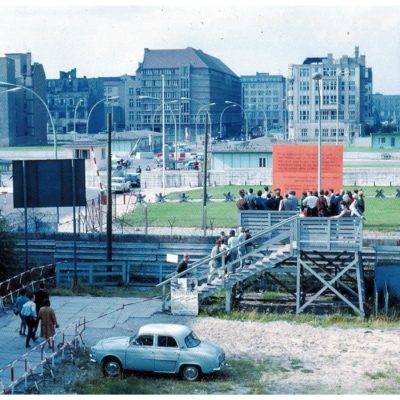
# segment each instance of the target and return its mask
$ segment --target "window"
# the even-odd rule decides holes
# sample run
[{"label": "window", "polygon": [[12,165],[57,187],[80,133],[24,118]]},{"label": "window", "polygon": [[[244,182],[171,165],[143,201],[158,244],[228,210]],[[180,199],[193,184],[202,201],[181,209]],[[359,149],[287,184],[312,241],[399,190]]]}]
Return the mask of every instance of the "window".
[{"label": "window", "polygon": [[323,105],[329,105],[330,103],[330,96],[328,95],[323,95]]},{"label": "window", "polygon": [[344,134],[344,130],[345,129],[341,128],[337,131],[339,132],[339,136],[342,136],[343,138]]},{"label": "window", "polygon": [[135,98],[130,98],[129,101],[129,107],[132,108],[134,107],[134,102],[135,104],[134,99]]},{"label": "window", "polygon": [[329,90],[330,86],[330,82],[326,80],[324,80],[323,83],[323,90]]},{"label": "window", "polygon": [[355,68],[350,68],[349,73],[350,76],[355,76]]},{"label": "window", "polygon": [[355,81],[349,81],[348,84],[349,90],[355,90]]},{"label": "window", "polygon": [[300,110],[299,119],[302,120],[309,120],[309,111],[307,110]]},{"label": "window", "polygon": [[309,82],[307,81],[300,81],[300,91],[308,91],[309,89]]},{"label": "window", "polygon": [[340,87],[341,91],[344,91],[345,89],[345,81],[341,81],[340,83]]},{"label": "window", "polygon": [[337,102],[337,96],[335,95],[331,95],[330,98],[330,104],[336,104]]},{"label": "window", "polygon": [[349,98],[349,105],[355,105],[355,97],[354,95],[350,95]]},{"label": "window", "polygon": [[153,346],[154,342],[154,340],[153,335],[142,335],[136,339],[136,343],[143,346]]},{"label": "window", "polygon": [[259,160],[259,167],[266,167],[266,158],[264,157],[260,157]]},{"label": "window", "polygon": [[307,137],[308,135],[308,129],[306,128],[302,128],[301,131],[301,136],[303,137]]},{"label": "window", "polygon": [[158,336],[158,347],[169,347],[174,348],[178,347],[176,341],[173,337],[167,336]]},{"label": "window", "polygon": [[340,102],[343,106],[345,103],[345,96],[343,95],[341,96],[340,97]]},{"label": "window", "polygon": [[318,120],[319,120],[319,111],[315,111],[315,119]]},{"label": "window", "polygon": [[144,115],[144,124],[150,124],[151,122],[151,117],[148,115]]},{"label": "window", "polygon": [[384,137],[378,137],[378,143],[381,144],[385,144],[386,142],[386,138]]},{"label": "window", "polygon": [[300,68],[300,74],[299,72],[300,77],[309,77],[309,69],[307,68]]},{"label": "window", "polygon": [[319,135],[319,129],[315,129],[314,133],[315,131],[315,137],[318,137]]},{"label": "window", "polygon": [[326,129],[322,129],[322,136],[327,137],[329,134],[329,129],[325,128]]},{"label": "window", "polygon": [[349,111],[349,119],[351,120],[355,120],[355,111]]},{"label": "window", "polygon": [[89,150],[82,150],[76,149],[75,152],[75,158],[80,159],[90,159],[90,154]]},{"label": "window", "polygon": [[337,82],[336,80],[334,81],[330,81],[330,90],[336,90],[337,88]]},{"label": "window", "polygon": [[185,343],[188,349],[189,348],[197,347],[201,342],[194,332],[191,332],[185,339]]},{"label": "window", "polygon": [[308,105],[309,103],[309,96],[300,96],[300,105]]},{"label": "window", "polygon": [[331,130],[331,136],[334,137],[336,136],[336,129],[334,128],[332,129]]},{"label": "window", "polygon": [[329,118],[329,111],[325,110],[323,110],[322,113],[322,120],[328,120]]},{"label": "window", "polygon": [[336,120],[337,118],[337,114],[336,110],[333,110],[331,113],[331,120]]},{"label": "window", "polygon": [[134,119],[134,111],[129,111],[129,120],[131,123]]},{"label": "window", "polygon": [[134,96],[135,92],[134,93],[134,88],[129,88],[128,92],[129,96]]}]

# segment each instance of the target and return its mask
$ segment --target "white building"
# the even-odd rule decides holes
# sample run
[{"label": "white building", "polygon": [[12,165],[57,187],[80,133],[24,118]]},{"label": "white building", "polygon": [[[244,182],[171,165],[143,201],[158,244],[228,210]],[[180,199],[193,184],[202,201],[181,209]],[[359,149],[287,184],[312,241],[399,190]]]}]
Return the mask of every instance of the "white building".
[{"label": "white building", "polygon": [[[318,82],[320,86],[321,104],[321,118],[322,140],[333,142],[351,142],[353,137],[364,135],[366,124],[373,125],[372,100],[372,69],[366,66],[365,55],[360,56],[358,47],[356,47],[354,57],[343,56],[339,59],[334,59],[331,53],[326,57],[307,58],[302,64],[290,65],[287,83],[288,132],[289,141],[316,141],[319,134],[319,102]],[[315,81],[312,76],[317,73],[321,74],[322,78],[319,82]]]}]

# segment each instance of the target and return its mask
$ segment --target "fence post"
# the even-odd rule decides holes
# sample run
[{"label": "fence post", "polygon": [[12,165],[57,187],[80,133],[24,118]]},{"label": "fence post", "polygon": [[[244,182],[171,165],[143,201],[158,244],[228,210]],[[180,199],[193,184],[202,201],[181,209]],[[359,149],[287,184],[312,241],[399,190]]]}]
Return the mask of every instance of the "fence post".
[{"label": "fence post", "polygon": [[377,287],[375,279],[374,282],[374,314],[376,319],[378,315],[379,305],[379,293]]}]

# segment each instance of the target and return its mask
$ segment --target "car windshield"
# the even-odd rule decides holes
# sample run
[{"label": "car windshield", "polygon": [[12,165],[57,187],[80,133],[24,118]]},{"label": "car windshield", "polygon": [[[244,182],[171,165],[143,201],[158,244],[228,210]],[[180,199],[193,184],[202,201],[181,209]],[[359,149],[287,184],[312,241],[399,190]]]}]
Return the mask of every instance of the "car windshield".
[{"label": "car windshield", "polygon": [[200,340],[193,331],[185,338],[185,343],[188,349],[189,348],[197,347],[201,342]]}]

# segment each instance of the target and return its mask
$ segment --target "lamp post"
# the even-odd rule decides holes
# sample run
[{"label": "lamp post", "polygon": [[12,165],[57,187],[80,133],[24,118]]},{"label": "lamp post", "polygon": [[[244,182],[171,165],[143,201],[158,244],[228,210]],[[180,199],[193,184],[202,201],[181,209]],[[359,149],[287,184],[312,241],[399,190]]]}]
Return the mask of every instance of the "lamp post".
[{"label": "lamp post", "polygon": [[229,108],[237,107],[237,105],[235,104],[231,105],[229,105],[224,108],[221,113],[220,118],[220,137],[222,140],[222,118],[225,111],[226,110]]},{"label": "lamp post", "polygon": [[318,189],[318,195],[321,189],[321,178],[322,180],[321,171],[321,138],[322,134],[321,125],[321,117],[322,119],[321,110],[321,90],[320,92],[321,85],[320,83],[322,79],[322,74],[320,73],[315,73],[312,77],[313,80],[316,81],[317,85],[318,94],[319,102],[318,100],[319,120],[319,125],[318,146],[318,175],[317,179]]},{"label": "lamp post", "polygon": [[[196,140],[197,138],[197,121],[200,114],[202,110],[208,107],[213,106],[217,103],[210,103],[208,104],[202,105],[197,112],[195,120],[196,120],[195,127]],[[206,115],[205,130],[205,135],[207,135],[207,118],[211,127],[211,119],[208,111],[207,110],[205,111]]]},{"label": "lamp post", "polygon": [[[177,148],[177,125],[175,115],[170,104],[176,103],[179,101],[177,100],[171,100],[173,101],[165,102],[165,104],[171,113],[174,121],[174,135],[175,149]],[[161,103],[156,109],[152,117],[152,129],[154,133],[155,121],[155,117],[157,113],[161,108]],[[156,100],[160,100],[158,98],[149,96],[140,96],[137,98],[142,99],[147,98]],[[177,161],[177,154],[176,149],[175,152],[175,161]]]},{"label": "lamp post", "polygon": [[90,133],[89,132],[89,125],[90,117],[95,107],[102,103],[106,101],[111,101],[118,100],[119,98],[119,96],[113,96],[109,97],[106,97],[100,100],[93,105],[89,112],[86,125],[86,134]]},{"label": "lamp post", "polygon": [[76,116],[78,107],[80,103],[83,103],[83,99],[79,99],[79,100],[76,105],[74,112],[74,119],[73,123],[74,129],[75,141],[77,140],[76,123]]},{"label": "lamp post", "polygon": [[17,88],[21,89],[26,90],[31,93],[38,98],[48,112],[54,136],[54,156],[56,160],[57,158],[57,140],[55,128],[53,119],[50,111],[46,103],[39,94],[38,94],[33,90],[25,86],[17,84],[14,84],[6,82],[0,81],[0,86],[10,86],[16,89]]},{"label": "lamp post", "polygon": [[[201,105],[201,108],[205,106],[213,106],[217,103],[214,102],[207,104],[202,103],[199,101],[195,99],[187,97],[182,97],[179,99],[183,100],[187,100],[195,102]],[[195,122],[195,142],[197,139],[197,116],[199,115],[199,111],[196,115]],[[210,116],[208,112],[205,113],[207,113],[210,124],[211,124],[211,120]],[[200,109],[199,110],[200,112]]]},{"label": "lamp post", "polygon": [[286,142],[288,140],[286,130],[286,98],[284,98],[282,99],[283,107],[283,117],[284,121],[283,132],[283,137]]},{"label": "lamp post", "polygon": [[225,104],[235,104],[240,107],[243,112],[244,118],[245,118],[246,136],[246,140],[249,140],[248,131],[248,121],[247,116],[245,111],[241,105],[235,102],[226,100],[228,101],[225,101]]}]

